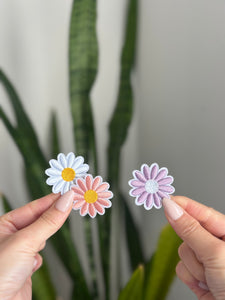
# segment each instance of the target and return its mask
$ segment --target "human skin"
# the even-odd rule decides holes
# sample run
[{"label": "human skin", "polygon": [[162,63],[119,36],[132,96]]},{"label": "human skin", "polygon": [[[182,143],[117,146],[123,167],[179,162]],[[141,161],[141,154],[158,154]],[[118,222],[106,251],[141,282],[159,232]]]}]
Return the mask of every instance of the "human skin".
[{"label": "human skin", "polygon": [[61,196],[58,194],[52,194],[31,202],[24,206],[14,210],[0,217],[0,299],[5,300],[28,300],[32,299],[32,283],[31,276],[42,264],[42,258],[39,253],[45,246],[46,240],[58,230],[63,224],[67,218],[72,208],[74,192],[70,191]]},{"label": "human skin", "polygon": [[188,198],[179,196],[173,197],[170,199],[163,199],[163,205],[166,217],[175,231],[181,238],[183,242],[179,248],[178,252],[181,259],[176,268],[177,275],[196,295],[199,300],[225,300],[225,215],[213,209]]}]

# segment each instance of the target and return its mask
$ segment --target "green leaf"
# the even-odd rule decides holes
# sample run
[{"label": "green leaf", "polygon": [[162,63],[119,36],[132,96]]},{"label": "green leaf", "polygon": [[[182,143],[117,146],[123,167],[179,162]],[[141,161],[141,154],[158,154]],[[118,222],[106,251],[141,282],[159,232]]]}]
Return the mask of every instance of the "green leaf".
[{"label": "green leaf", "polygon": [[[25,173],[27,181],[27,185],[32,198],[34,199],[39,198],[49,193],[51,189],[46,183],[46,177],[44,170],[49,166],[41,150],[35,132],[32,130],[26,130],[25,126],[29,126],[32,128],[31,122],[28,117],[14,88],[4,73],[0,69],[0,82],[2,81],[3,85],[8,93],[10,102],[11,102],[14,112],[17,118],[17,127],[12,126],[8,118],[2,108],[0,111],[0,117],[2,118],[5,125],[19,149],[23,157],[25,165]],[[85,299],[89,299],[86,295],[87,286],[84,278],[84,274],[80,265],[76,250],[71,239],[68,222],[66,222],[62,228],[54,235],[51,240],[54,243],[56,251],[61,259],[65,264],[65,266],[76,284],[77,289],[84,290]],[[48,280],[46,288],[51,292],[54,289]],[[83,283],[81,287],[79,287],[79,282]],[[61,252],[63,247],[63,253]]]},{"label": "green leaf", "polygon": [[61,152],[60,149],[60,142],[59,138],[58,125],[57,118],[55,113],[54,111],[51,115],[50,126],[50,134],[49,132],[50,139],[50,143],[51,157],[57,157],[57,155]]},{"label": "green leaf", "polygon": [[[70,87],[70,101],[73,124],[73,128],[76,153],[83,156],[88,163],[94,165],[93,174],[97,174],[97,152],[95,140],[94,124],[90,97],[90,93],[97,74],[98,58],[98,48],[96,32],[96,0],[77,0],[73,2],[70,26],[69,55]],[[85,232],[86,241],[88,252],[88,256],[93,285],[93,290],[92,297],[96,298],[98,293],[97,289],[95,262],[93,249],[90,218],[84,218]]]},{"label": "green leaf", "polygon": [[[126,139],[128,130],[132,117],[133,98],[130,78],[135,56],[136,36],[137,12],[138,0],[130,0],[128,3],[128,8],[126,21],[125,36],[121,57],[120,85],[116,104],[109,126],[109,142],[107,148],[107,168],[108,176],[107,176],[114,194],[114,202],[120,200],[120,158],[121,148]],[[109,211],[105,217],[100,221],[104,224],[102,235],[104,239],[103,244],[106,247],[102,249],[102,256],[104,253],[104,261],[103,268],[105,277],[107,282],[109,281],[109,271],[110,249],[109,245],[110,243],[110,234],[109,236],[111,221],[111,211]],[[108,283],[106,284],[107,290],[109,290]],[[123,205],[121,203],[121,209],[123,209]],[[109,296],[107,293],[107,300]],[[136,265],[136,262],[132,263]]]},{"label": "green leaf", "polygon": [[131,278],[125,287],[121,292],[119,296],[118,300],[139,300],[143,299],[143,293],[144,275],[144,269],[143,265],[140,265],[134,272]]},{"label": "green leaf", "polygon": [[117,101],[113,115],[109,125],[109,133],[108,156],[108,176],[111,183],[113,187],[119,183],[119,176],[120,154],[121,148],[126,139],[129,126],[132,118],[133,104],[133,98],[130,78],[134,62],[135,55],[136,39],[137,10],[138,6],[137,4],[137,0],[130,0],[128,10],[125,38],[121,59],[121,66],[120,81],[119,92]]},{"label": "green leaf", "polygon": [[5,213],[7,213],[12,210],[11,204],[10,203],[6,196],[3,194],[0,195],[1,196],[3,203],[4,214]]},{"label": "green leaf", "polygon": [[141,245],[140,235],[138,231],[138,229],[135,223],[131,214],[131,212],[125,200],[122,200],[123,198],[124,197],[120,197],[124,205],[125,220],[125,224],[127,243],[128,245],[130,262],[133,270],[137,267],[137,265],[144,262],[145,261],[143,251]]},{"label": "green leaf", "polygon": [[178,248],[181,242],[181,240],[176,234],[170,225],[166,225],[163,229],[160,235],[156,252],[154,254],[153,260],[151,263],[151,268],[149,276],[146,278],[145,283],[146,288],[144,300],[152,300],[150,299],[159,300],[164,300],[168,292],[170,286],[175,275],[175,267],[179,260],[178,253]]},{"label": "green leaf", "polygon": [[[73,2],[70,26],[69,57],[70,85],[70,100],[74,131],[74,139],[77,153],[84,156],[87,161],[90,155],[95,164],[95,169],[97,166],[97,160],[94,129],[93,118],[90,99],[90,93],[97,74],[98,58],[98,48],[96,32],[96,0],[77,0]],[[96,169],[93,171],[97,172]]]},{"label": "green leaf", "polygon": [[43,262],[43,263],[40,269],[35,272],[32,277],[32,292],[36,299],[43,300],[55,300],[56,298],[56,293],[51,281],[49,274],[49,272],[44,259]]}]

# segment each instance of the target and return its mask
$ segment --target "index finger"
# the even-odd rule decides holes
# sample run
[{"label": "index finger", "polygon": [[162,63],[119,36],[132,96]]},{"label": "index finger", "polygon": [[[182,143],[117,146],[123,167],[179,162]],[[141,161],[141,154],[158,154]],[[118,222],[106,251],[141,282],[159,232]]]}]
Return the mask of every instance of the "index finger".
[{"label": "index finger", "polygon": [[6,232],[4,233],[12,233],[17,231],[31,224],[39,218],[60,196],[60,194],[50,194],[48,195],[43,197],[39,199],[32,201],[25,205],[9,212],[6,214],[0,217],[0,221],[4,226]]},{"label": "index finger", "polygon": [[197,220],[198,220],[201,225],[208,231],[217,237],[218,237],[225,240],[225,215],[213,209],[186,197],[180,196],[172,196],[171,199],[177,203],[179,205],[190,215]]},{"label": "index finger", "polygon": [[201,258],[201,261],[205,261],[214,253],[217,246],[219,247],[222,242],[202,227],[198,221],[186,212],[176,203],[170,199],[163,199],[163,206],[168,220],[171,225],[176,232],[181,238],[182,240],[186,242],[191,249],[196,253],[197,257]]}]

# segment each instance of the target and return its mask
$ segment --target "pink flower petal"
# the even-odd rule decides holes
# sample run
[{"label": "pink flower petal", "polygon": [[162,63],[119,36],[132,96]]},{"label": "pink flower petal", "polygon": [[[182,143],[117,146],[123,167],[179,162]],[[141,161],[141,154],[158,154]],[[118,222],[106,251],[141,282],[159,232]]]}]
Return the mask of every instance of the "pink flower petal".
[{"label": "pink flower petal", "polygon": [[129,183],[130,186],[137,187],[142,187],[140,186],[144,187],[145,183],[142,182],[138,180],[133,179],[135,180],[130,180]]},{"label": "pink flower petal", "polygon": [[84,195],[84,191],[80,189],[80,188],[76,186],[72,186],[71,190],[72,189],[75,193],[82,195]]},{"label": "pink flower petal", "polygon": [[106,199],[98,198],[97,202],[103,206],[107,208],[110,207],[111,207],[111,201]]},{"label": "pink flower petal", "polygon": [[166,168],[161,168],[158,173],[158,174],[155,179],[157,181],[158,181],[163,178],[167,176],[168,172],[168,169]]},{"label": "pink flower petal", "polygon": [[94,204],[94,206],[97,211],[100,215],[103,215],[105,212],[105,210],[98,202],[97,200]]},{"label": "pink flower petal", "polygon": [[85,201],[84,205],[81,207],[80,214],[81,216],[85,216],[87,214],[88,210],[88,208],[89,204]]},{"label": "pink flower petal", "polygon": [[138,197],[137,202],[139,204],[140,204],[144,203],[148,195],[148,193],[147,192],[144,192]]},{"label": "pink flower petal", "polygon": [[156,208],[160,208],[161,206],[161,200],[159,196],[155,193],[156,194],[153,194],[154,201],[154,205]]},{"label": "pink flower petal", "polygon": [[76,194],[75,193],[73,200],[76,201],[84,200],[84,195]]},{"label": "pink flower petal", "polygon": [[98,177],[95,177],[93,181],[92,188],[93,190],[97,190],[95,189],[101,184],[102,180],[100,176],[96,176]]},{"label": "pink flower petal", "polygon": [[145,183],[146,181],[146,180],[143,174],[139,171],[135,171],[134,174],[137,179],[140,180],[140,181]]},{"label": "pink flower petal", "polygon": [[109,184],[107,183],[102,183],[96,190],[97,193],[105,191],[109,188]]},{"label": "pink flower petal", "polygon": [[135,188],[133,191],[132,189],[130,193],[131,195],[132,196],[139,196],[137,195],[141,194],[146,191],[144,187],[139,187],[141,188]]},{"label": "pink flower petal", "polygon": [[101,198],[105,198],[109,199],[112,198],[113,195],[111,191],[107,191],[103,192],[98,193],[98,196]]},{"label": "pink flower petal", "polygon": [[86,179],[86,186],[87,190],[90,190],[92,186],[92,179],[90,175],[87,175],[85,181]]},{"label": "pink flower petal", "polygon": [[91,203],[90,202],[89,207],[88,212],[89,210],[89,214],[93,219],[96,215],[96,210],[93,204]]},{"label": "pink flower petal", "polygon": [[154,203],[153,194],[148,194],[145,204],[146,205],[144,205],[147,210],[151,209],[152,208]]},{"label": "pink flower petal", "polygon": [[148,180],[150,179],[150,170],[149,166],[145,164],[145,165],[142,166],[142,171],[147,181]]},{"label": "pink flower petal", "polygon": [[159,190],[165,192],[169,194],[172,194],[175,190],[173,186],[161,186],[160,185]]},{"label": "pink flower petal", "polygon": [[83,181],[84,180],[78,179],[77,178],[77,183],[81,189],[82,191],[86,192],[87,190],[86,186]]},{"label": "pink flower petal", "polygon": [[76,201],[73,205],[73,209],[77,210],[78,209],[79,209],[84,205],[86,201],[84,200],[79,200],[81,201]]},{"label": "pink flower petal", "polygon": [[173,178],[172,176],[167,176],[169,177],[166,177],[162,179],[158,180],[158,184],[161,185],[167,185],[172,183],[174,179]]},{"label": "pink flower petal", "polygon": [[150,170],[150,179],[155,179],[156,175],[157,176],[159,168],[157,164],[155,163],[151,165]]}]

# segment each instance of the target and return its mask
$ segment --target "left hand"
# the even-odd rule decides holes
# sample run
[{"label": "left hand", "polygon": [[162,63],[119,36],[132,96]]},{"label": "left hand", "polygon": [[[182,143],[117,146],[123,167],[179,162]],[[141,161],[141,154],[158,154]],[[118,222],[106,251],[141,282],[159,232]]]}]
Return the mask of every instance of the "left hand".
[{"label": "left hand", "polygon": [[0,217],[0,299],[5,300],[32,300],[32,288],[31,275],[42,265],[42,258],[38,252],[42,250],[45,246],[46,240],[58,230],[62,226],[69,214],[72,208],[74,192],[70,191],[61,196],[58,194],[51,194],[40,199],[33,201],[22,207],[14,210]]}]

